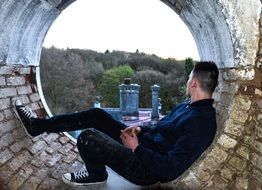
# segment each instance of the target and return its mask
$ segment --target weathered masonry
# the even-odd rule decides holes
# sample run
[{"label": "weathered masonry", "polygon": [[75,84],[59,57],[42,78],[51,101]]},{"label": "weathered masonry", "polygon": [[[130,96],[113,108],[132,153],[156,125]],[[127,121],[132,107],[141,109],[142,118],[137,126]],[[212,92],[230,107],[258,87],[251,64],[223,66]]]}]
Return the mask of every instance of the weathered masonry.
[{"label": "weathered masonry", "polygon": [[[262,189],[262,34],[261,0],[162,0],[165,4],[173,9],[178,14],[188,27],[194,37],[202,60],[214,60],[220,68],[220,78],[219,85],[214,96],[216,102],[219,131],[213,144],[193,166],[182,176],[167,186],[182,189]],[[41,91],[41,83],[38,77],[39,67],[39,59],[44,38],[49,28],[62,11],[74,1],[71,0],[0,0],[0,7],[0,152],[0,189],[65,189],[60,179],[61,173],[79,167],[81,163],[75,144],[62,134],[47,134],[31,139],[26,136],[14,114],[13,109],[14,101],[19,98],[25,104],[29,106],[40,114],[44,114],[46,109],[44,99],[39,95]],[[172,39],[172,34],[168,34]]]}]

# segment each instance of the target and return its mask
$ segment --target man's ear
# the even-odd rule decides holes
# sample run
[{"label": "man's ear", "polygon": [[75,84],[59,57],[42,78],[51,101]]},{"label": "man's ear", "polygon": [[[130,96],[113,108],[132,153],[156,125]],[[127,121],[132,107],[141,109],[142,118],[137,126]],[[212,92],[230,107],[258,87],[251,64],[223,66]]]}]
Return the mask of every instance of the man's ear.
[{"label": "man's ear", "polygon": [[199,86],[199,82],[195,79],[193,78],[190,85],[192,86],[190,87],[194,87],[194,88],[198,86]]}]

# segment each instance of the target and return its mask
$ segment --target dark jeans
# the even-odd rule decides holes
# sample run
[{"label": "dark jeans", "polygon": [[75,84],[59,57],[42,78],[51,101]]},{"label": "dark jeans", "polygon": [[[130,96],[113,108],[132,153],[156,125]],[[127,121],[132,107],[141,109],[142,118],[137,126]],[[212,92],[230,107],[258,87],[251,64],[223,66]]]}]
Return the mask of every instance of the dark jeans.
[{"label": "dark jeans", "polygon": [[81,130],[86,129],[79,136],[77,140],[77,145],[80,155],[84,162],[89,173],[93,175],[104,175],[106,171],[105,166],[106,165],[131,182],[140,185],[150,185],[158,182],[158,178],[154,175],[144,166],[142,162],[132,151],[132,150],[123,146],[120,136],[120,130],[126,128],[126,125],[112,118],[112,116],[103,110],[95,108],[93,109],[77,113],[55,116],[49,119],[36,119],[33,123],[33,127],[37,128],[43,132],[53,132],[57,133],[59,132]]}]

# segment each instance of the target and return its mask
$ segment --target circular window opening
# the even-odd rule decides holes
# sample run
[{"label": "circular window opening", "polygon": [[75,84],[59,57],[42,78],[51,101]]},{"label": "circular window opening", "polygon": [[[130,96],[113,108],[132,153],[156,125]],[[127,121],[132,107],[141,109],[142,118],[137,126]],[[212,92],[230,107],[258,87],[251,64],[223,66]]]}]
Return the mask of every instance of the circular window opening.
[{"label": "circular window opening", "polygon": [[[44,42],[44,47],[42,50],[40,66],[41,70],[41,81],[45,99],[45,106],[49,115],[76,112],[94,107],[98,96],[100,106],[113,115],[116,119],[120,119],[119,109],[120,105],[120,99],[119,86],[123,81],[124,78],[131,78],[131,82],[141,86],[139,93],[139,109],[142,113],[146,112],[149,117],[151,116],[152,107],[151,86],[156,84],[160,86],[159,107],[163,115],[169,112],[176,104],[184,99],[185,84],[188,72],[185,77],[184,70],[185,59],[190,61],[199,60],[199,57],[196,45],[192,35],[184,23],[174,11],[160,1],[126,1],[116,0],[103,2],[78,0],[61,13],[49,31]],[[180,83],[184,84],[182,89]],[[151,8],[148,9],[149,2]],[[170,92],[170,88],[175,89]],[[111,76],[112,72],[115,77]],[[79,134],[78,130],[75,134]]]}]

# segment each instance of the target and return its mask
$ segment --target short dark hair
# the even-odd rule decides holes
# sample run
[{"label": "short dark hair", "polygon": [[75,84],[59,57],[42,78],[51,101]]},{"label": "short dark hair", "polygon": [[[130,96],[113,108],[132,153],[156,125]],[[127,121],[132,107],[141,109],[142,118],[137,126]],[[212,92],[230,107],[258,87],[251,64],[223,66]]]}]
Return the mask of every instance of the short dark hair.
[{"label": "short dark hair", "polygon": [[219,72],[217,67],[215,63],[211,61],[200,61],[195,64],[193,69],[192,72],[193,76],[192,77],[197,79],[199,81],[200,85],[200,87],[202,90],[211,94],[213,93],[218,83],[218,78]]}]

